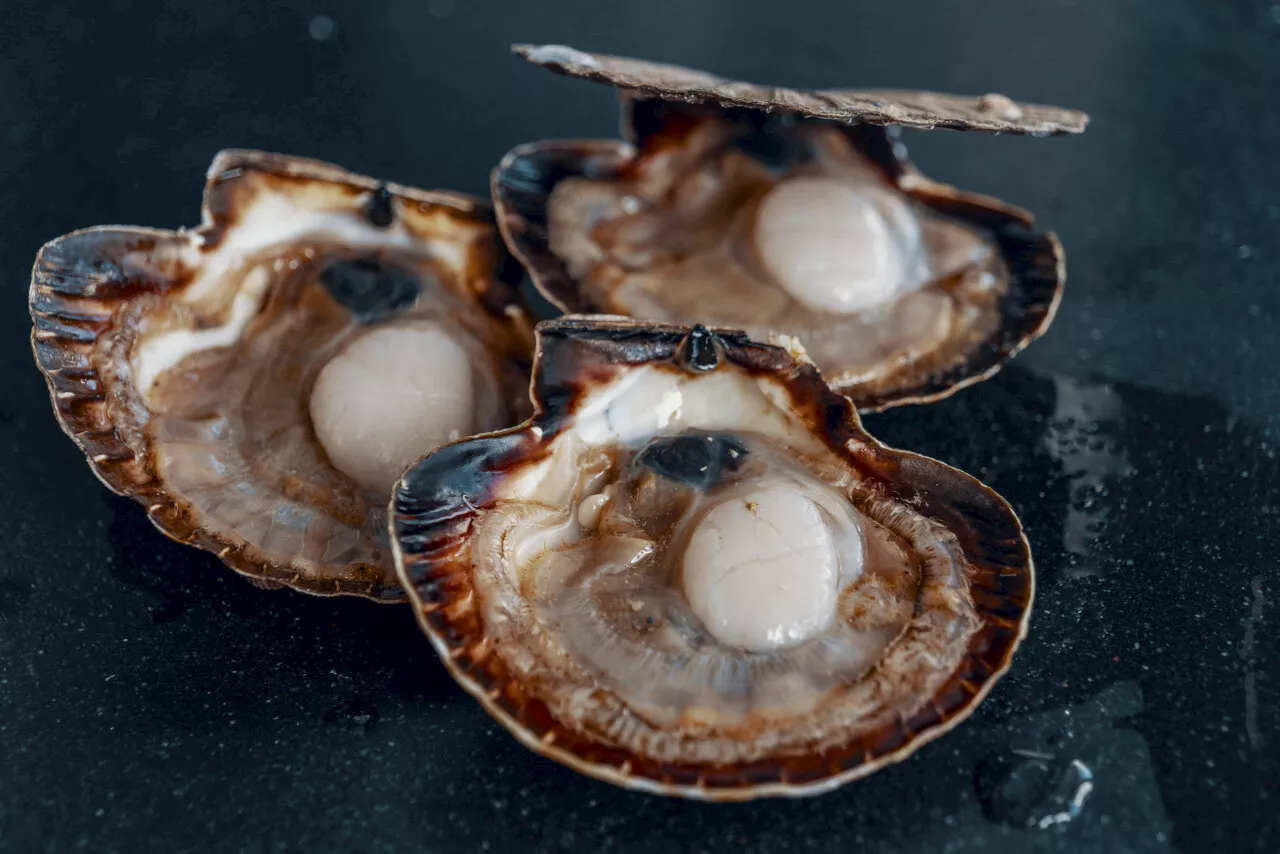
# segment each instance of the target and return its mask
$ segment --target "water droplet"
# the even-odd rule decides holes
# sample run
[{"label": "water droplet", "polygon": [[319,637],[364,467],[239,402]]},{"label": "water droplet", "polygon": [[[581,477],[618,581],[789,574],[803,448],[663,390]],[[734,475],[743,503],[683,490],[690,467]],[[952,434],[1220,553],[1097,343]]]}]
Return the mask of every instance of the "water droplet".
[{"label": "water droplet", "polygon": [[1028,750],[1007,749],[991,754],[980,763],[974,774],[974,785],[984,813],[990,820],[1013,827],[1042,829],[1074,819],[1080,814],[1093,788],[1093,775],[1091,770],[1080,760],[1060,758],[1050,753]]},{"label": "water droplet", "polygon": [[331,38],[334,34],[336,30],[335,22],[330,18],[322,15],[311,19],[308,25],[308,30],[309,34],[314,40],[323,42]]}]

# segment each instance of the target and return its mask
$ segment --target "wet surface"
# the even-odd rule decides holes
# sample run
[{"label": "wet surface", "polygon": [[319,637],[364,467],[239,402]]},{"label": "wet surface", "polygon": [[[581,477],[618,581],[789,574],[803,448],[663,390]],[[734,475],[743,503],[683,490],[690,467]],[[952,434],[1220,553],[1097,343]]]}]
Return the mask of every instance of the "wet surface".
[{"label": "wet surface", "polygon": [[[979,475],[1019,508],[1032,539],[1040,586],[1031,634],[1008,681],[1035,695],[1038,709],[1073,703],[1120,679],[1138,685],[1146,702],[1127,716],[1126,726],[1146,740],[1166,809],[1179,817],[1168,838],[1184,850],[1251,845],[1275,837],[1276,823],[1268,811],[1280,770],[1274,745],[1267,749],[1260,738],[1280,726],[1274,702],[1280,673],[1274,633],[1260,660],[1258,634],[1277,586],[1273,550],[1277,532],[1280,467],[1274,442],[1246,428],[1211,399],[1170,395],[1121,384],[1042,376],[1014,366],[974,395],[963,395],[936,407],[869,420],[869,427],[884,440],[930,453]],[[1010,451],[991,460],[978,447],[957,448],[955,434],[989,435]],[[997,690],[985,711],[995,714],[1009,694]],[[1099,773],[1093,781],[1097,792],[1109,782]]]},{"label": "wet surface", "polygon": [[[977,17],[963,3],[801,4],[786,18],[769,2],[659,0],[627,9],[584,1],[541,4],[400,0],[371,4],[289,0],[265,2],[46,3],[0,3],[0,300],[0,851],[72,851],[708,850],[1231,852],[1280,850],[1280,559],[1280,338],[1272,333],[1280,313],[1280,122],[1273,114],[1280,78],[1280,14],[1274,4],[1139,0],[1122,3],[995,0]],[[819,799],[710,807],[636,795],[581,778],[522,749],[451,682],[405,608],[255,589],[208,556],[165,540],[132,503],[109,496],[56,426],[27,342],[26,273],[41,241],[94,222],[194,225],[203,172],[219,146],[256,146],[331,159],[359,172],[422,186],[484,193],[489,169],[511,145],[537,138],[611,135],[617,120],[608,92],[525,68],[504,51],[512,40],[559,42],[713,68],[729,75],[805,85],[897,85],[989,92],[1089,109],[1095,126],[1081,139],[1039,140],[914,133],[906,139],[928,174],[1029,207],[1064,238],[1072,273],[1053,329],[1000,376],[933,406],[896,410],[867,420],[874,435],[966,469],[999,490],[1021,514],[1035,551],[1039,588],[1030,634],[1008,675],[970,721],[901,764]]]}]

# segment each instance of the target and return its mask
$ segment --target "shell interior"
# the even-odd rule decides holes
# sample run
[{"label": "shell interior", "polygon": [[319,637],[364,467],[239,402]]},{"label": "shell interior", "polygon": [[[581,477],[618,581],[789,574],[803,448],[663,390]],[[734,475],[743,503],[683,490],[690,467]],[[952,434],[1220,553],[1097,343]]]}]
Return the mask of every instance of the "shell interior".
[{"label": "shell interior", "polygon": [[[142,501],[159,527],[178,539],[212,550],[238,571],[314,593],[352,593],[390,600],[403,598],[391,572],[384,511],[391,483],[405,466],[443,441],[506,425],[523,418],[530,336],[487,208],[467,198],[385,185],[318,162],[254,152],[223,152],[210,167],[203,226],[190,232],[102,227],[74,233],[46,245],[36,262],[31,295],[36,357],[48,377],[59,418],[109,487]],[[422,419],[451,407],[463,414],[433,433],[422,429]]]},{"label": "shell interior", "polygon": [[943,464],[883,448],[863,432],[848,402],[830,392],[799,351],[755,344],[741,334],[594,318],[569,318],[541,324],[534,390],[539,412],[525,427],[444,447],[407,472],[393,503],[393,536],[403,580],[420,610],[421,621],[456,677],[528,745],[591,775],[659,793],[718,799],[821,792],[902,756],[966,715],[1004,669],[1025,627],[1032,591],[1031,559],[1014,514],[991,490]]}]

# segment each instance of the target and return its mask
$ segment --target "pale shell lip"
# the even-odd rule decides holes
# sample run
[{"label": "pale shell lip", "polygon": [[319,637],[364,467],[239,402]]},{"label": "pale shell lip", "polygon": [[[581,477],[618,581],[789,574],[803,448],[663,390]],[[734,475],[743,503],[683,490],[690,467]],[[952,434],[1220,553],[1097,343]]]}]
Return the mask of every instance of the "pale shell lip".
[{"label": "pale shell lip", "polygon": [[[528,336],[528,325],[515,291],[515,271],[495,230],[491,206],[482,200],[447,191],[427,191],[375,180],[317,160],[259,151],[234,149],[218,153],[207,171],[199,227],[175,231],[128,226],[98,226],[69,233],[44,245],[35,260],[29,294],[34,358],[47,383],[59,426],[85,453],[92,471],[109,489],[143,504],[152,523],[168,537],[210,552],[261,587],[288,587],[314,595],[354,595],[382,602],[404,601],[404,595],[389,566],[355,565],[311,570],[273,561],[245,540],[224,537],[202,526],[181,494],[170,492],[156,470],[149,439],[129,408],[144,405],[127,372],[101,370],[112,362],[97,346],[106,347],[147,300],[182,288],[193,271],[232,234],[266,184],[282,199],[310,205],[308,193],[324,193],[327,200],[343,199],[332,215],[362,221],[396,241],[412,242],[419,230],[445,226],[444,242],[457,230],[492,233],[485,241],[459,245],[446,261],[466,267],[468,276],[490,276],[486,307],[511,328],[513,337]],[[135,269],[128,260],[136,255],[165,258],[164,265]]]},{"label": "pale shell lip", "polygon": [[879,749],[832,750],[819,772],[797,760],[776,759],[766,768],[706,768],[667,766],[625,755],[591,738],[565,729],[523,691],[486,639],[462,550],[474,518],[508,472],[536,455],[575,404],[574,368],[634,366],[680,358],[691,328],[611,317],[572,315],[540,324],[533,388],[535,415],[523,425],[456,443],[424,457],[401,478],[389,508],[396,568],[424,631],[454,679],[526,747],[596,779],[648,793],[711,801],[742,801],[762,797],[798,797],[825,793],[905,757],[967,718],[1009,667],[1014,652],[1027,631],[1035,585],[1030,549],[1015,513],[1001,497],[971,477],[938,461],[888,448],[864,432],[850,401],[831,392],[814,369],[781,347],[759,344],[732,330],[714,330],[718,350],[733,363],[784,377],[796,409],[818,419],[832,447],[843,448],[849,462],[904,491],[902,497],[951,528],[975,570],[969,582],[983,622],[961,667],[920,715],[886,733]]},{"label": "pale shell lip", "polygon": [[925,130],[937,128],[1041,136],[1083,133],[1089,122],[1088,115],[1080,111],[1039,104],[1019,103],[996,93],[968,96],[923,91],[830,89],[814,90],[793,89],[729,80],[709,73],[679,66],[605,54],[595,54],[560,45],[515,44],[510,49],[521,58],[559,74],[605,83],[640,97],[768,111],[790,112],[813,118],[881,125],[898,125]]}]

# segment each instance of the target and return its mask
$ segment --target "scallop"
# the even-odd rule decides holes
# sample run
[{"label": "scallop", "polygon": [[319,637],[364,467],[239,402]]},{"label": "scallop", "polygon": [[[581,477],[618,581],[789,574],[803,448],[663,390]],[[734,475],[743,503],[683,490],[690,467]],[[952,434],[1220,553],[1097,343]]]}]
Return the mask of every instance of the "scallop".
[{"label": "scallop", "polygon": [[514,148],[494,171],[492,189],[503,234],[546,297],[564,311],[622,314],[661,322],[702,322],[740,327],[759,338],[777,331],[798,337],[833,386],[867,410],[936,399],[990,375],[1049,327],[1065,280],[1064,252],[1054,234],[1034,232],[1032,215],[1011,205],[928,180],[910,165],[898,135],[900,126],[1046,135],[1083,132],[1088,116],[1055,107],[1018,104],[998,94],[972,98],[923,92],[826,90],[800,91],[728,81],[698,71],[550,46],[516,46],[520,56],[563,74],[609,83],[623,91],[625,141],[543,141]]},{"label": "scallop", "polygon": [[209,168],[201,226],[189,231],[97,226],[47,243],[36,260],[30,292],[35,357],[48,382],[56,415],[106,486],[141,503],[157,528],[175,539],[210,551],[263,586],[402,601],[392,567],[385,511],[393,483],[409,464],[440,444],[524,419],[533,330],[517,297],[518,268],[505,253],[487,204],[459,195],[381,183],[317,161],[252,151],[223,151]]},{"label": "scallop", "polygon": [[393,497],[391,523],[397,568],[426,634],[455,679],[527,747],[595,778],[653,793],[723,801],[822,793],[902,758],[967,717],[1005,671],[1026,629],[1034,588],[1031,554],[1017,518],[1004,500],[970,476],[931,459],[884,447],[864,431],[850,400],[833,392],[793,338],[758,344],[740,331],[647,323],[619,317],[568,316],[540,324],[533,378],[534,416],[522,426],[441,447],[407,470]]}]

